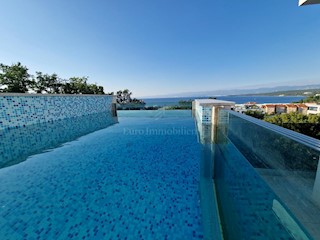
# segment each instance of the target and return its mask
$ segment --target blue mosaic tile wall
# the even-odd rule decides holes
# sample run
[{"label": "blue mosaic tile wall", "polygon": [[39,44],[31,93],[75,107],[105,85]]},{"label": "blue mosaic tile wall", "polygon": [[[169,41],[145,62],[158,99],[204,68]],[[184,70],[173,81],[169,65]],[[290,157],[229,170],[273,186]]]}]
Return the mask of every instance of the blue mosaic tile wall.
[{"label": "blue mosaic tile wall", "polygon": [[0,95],[0,129],[16,128],[34,124],[59,120],[67,118],[83,116],[101,112],[111,112],[112,104],[112,96],[94,96],[90,95],[86,96],[80,95],[72,95],[68,96],[64,95],[59,96],[45,95],[15,95],[11,96],[5,95]]},{"label": "blue mosaic tile wall", "polygon": [[205,124],[211,124],[212,112],[212,106],[208,107],[202,107],[202,123]]},{"label": "blue mosaic tile wall", "polygon": [[212,127],[211,123],[212,117],[212,105],[211,107],[201,106],[198,104],[196,107],[196,116],[197,130],[198,128],[201,143],[207,143],[211,142]]},{"label": "blue mosaic tile wall", "polygon": [[212,106],[207,107],[201,106],[199,104],[196,106],[196,110],[197,120],[203,124],[211,124],[212,114]]},{"label": "blue mosaic tile wall", "polygon": [[46,149],[52,149],[60,146],[64,143],[74,140],[84,135],[107,127],[117,122],[117,118],[113,117],[109,112],[102,112],[79,117],[65,118],[65,119],[49,122],[39,123],[23,127],[0,130],[0,168],[6,167],[25,161],[30,156],[41,152]]}]

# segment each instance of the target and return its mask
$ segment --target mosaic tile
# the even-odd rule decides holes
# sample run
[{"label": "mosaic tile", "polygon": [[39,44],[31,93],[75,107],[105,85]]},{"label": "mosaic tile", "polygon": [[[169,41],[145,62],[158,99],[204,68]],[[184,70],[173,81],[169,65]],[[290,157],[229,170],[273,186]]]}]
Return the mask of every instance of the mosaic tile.
[{"label": "mosaic tile", "polygon": [[112,96],[49,96],[41,95],[37,96],[33,95],[27,96],[0,96],[0,130],[10,128],[23,127],[27,125],[31,125],[45,122],[49,122],[72,117],[77,117],[97,113],[109,111],[111,110],[112,100]]},{"label": "mosaic tile", "polygon": [[0,235],[4,239],[163,239],[203,239],[199,201],[199,160],[201,148],[197,141],[194,122],[191,117],[142,118],[119,118],[119,123],[79,138],[75,141],[69,142],[51,151],[29,157],[26,161],[9,167],[0,169]]},{"label": "mosaic tile", "polygon": [[52,149],[59,146],[64,143],[74,140],[84,135],[107,127],[117,122],[117,118],[112,117],[111,111],[98,113],[83,116],[67,118],[59,120],[48,122],[39,123],[18,128],[11,128],[0,130],[0,136],[1,140],[0,147],[0,168],[16,164],[25,160],[31,155],[39,153],[45,150]]}]

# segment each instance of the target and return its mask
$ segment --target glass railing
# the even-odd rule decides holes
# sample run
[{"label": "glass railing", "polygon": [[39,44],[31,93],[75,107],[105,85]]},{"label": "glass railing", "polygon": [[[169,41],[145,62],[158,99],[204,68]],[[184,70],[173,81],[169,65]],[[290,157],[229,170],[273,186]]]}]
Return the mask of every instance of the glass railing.
[{"label": "glass railing", "polygon": [[23,127],[0,130],[0,168],[5,167],[19,163],[25,160],[30,156],[41,152],[50,149],[57,147],[62,144],[76,139],[87,134],[107,127],[117,122],[117,118],[111,116],[110,112],[103,112],[79,117],[68,118],[61,120],[35,124]]},{"label": "glass railing", "polygon": [[214,168],[214,179],[224,239],[320,239],[320,170],[317,171],[320,153],[320,141],[292,131],[231,111],[221,110],[219,114],[219,121],[217,129],[217,141],[215,145]]}]

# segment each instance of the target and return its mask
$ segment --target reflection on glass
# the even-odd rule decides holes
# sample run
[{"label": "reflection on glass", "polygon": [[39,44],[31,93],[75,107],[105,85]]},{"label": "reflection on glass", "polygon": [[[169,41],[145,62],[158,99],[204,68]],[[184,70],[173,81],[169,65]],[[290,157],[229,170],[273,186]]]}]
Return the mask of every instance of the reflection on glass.
[{"label": "reflection on glass", "polygon": [[0,145],[0,168],[1,168],[16,164],[25,160],[31,155],[39,153],[47,149],[54,148],[66,142],[74,140],[86,134],[108,127],[108,126],[117,122],[117,118],[112,117],[109,112],[103,112],[85,116],[70,118],[49,122],[36,124],[20,128],[8,129],[0,131],[0,136],[1,140]]},{"label": "reflection on glass", "polygon": [[[281,201],[272,190],[250,164],[237,149],[229,139],[226,143],[226,138],[224,138],[224,142],[217,144],[215,159],[215,184],[217,191],[217,195],[224,235],[226,239],[249,239],[253,238],[266,239],[292,239],[292,234],[274,212],[272,208],[274,199]],[[296,221],[299,231],[306,235],[304,228]],[[218,131],[218,139],[221,133]]]},{"label": "reflection on glass", "polygon": [[[293,232],[297,234],[302,231],[310,233],[313,238],[320,239],[320,208],[320,172],[318,168],[319,156],[320,155],[318,151],[278,133],[249,121],[236,114],[226,111],[221,111],[221,115],[227,117],[228,121],[218,133],[219,144],[215,161],[216,177],[215,181],[217,186],[220,197],[220,203],[222,211],[227,218],[236,219],[236,217],[232,217],[227,213],[240,211],[241,214],[235,214],[240,220],[244,215],[242,208],[255,208],[247,213],[252,217],[251,221],[247,220],[243,220],[243,224],[247,221],[255,225],[260,221],[265,224],[263,219],[267,219],[273,215],[280,220],[281,224],[292,237]],[[284,207],[292,220],[294,220],[295,224],[289,224],[278,216],[272,209],[280,209],[273,206],[280,206],[274,203],[274,199]],[[264,216],[257,213],[264,210],[272,214],[269,216]],[[243,204],[239,198],[247,202],[247,205]],[[225,204],[225,199],[229,199],[229,204]],[[305,239],[302,233],[299,239]],[[298,230],[291,226],[299,226]],[[237,232],[239,229],[230,232]],[[227,125],[227,131],[224,129]],[[275,229],[270,231],[274,233]]]}]

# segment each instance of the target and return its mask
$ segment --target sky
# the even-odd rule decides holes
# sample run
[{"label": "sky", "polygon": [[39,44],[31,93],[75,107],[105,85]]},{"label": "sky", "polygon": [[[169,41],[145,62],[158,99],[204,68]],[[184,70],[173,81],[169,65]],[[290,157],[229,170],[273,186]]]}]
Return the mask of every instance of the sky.
[{"label": "sky", "polygon": [[57,0],[53,1],[31,0],[11,0],[1,2],[0,63],[8,65],[19,62],[28,67],[30,75],[38,71],[49,74],[56,73],[62,78],[89,76],[89,82],[104,86],[106,92],[128,89],[133,92],[133,97],[144,97],[189,92],[248,87],[253,86],[269,86],[289,84],[320,83],[320,4],[298,7],[298,0],[121,0]]}]

